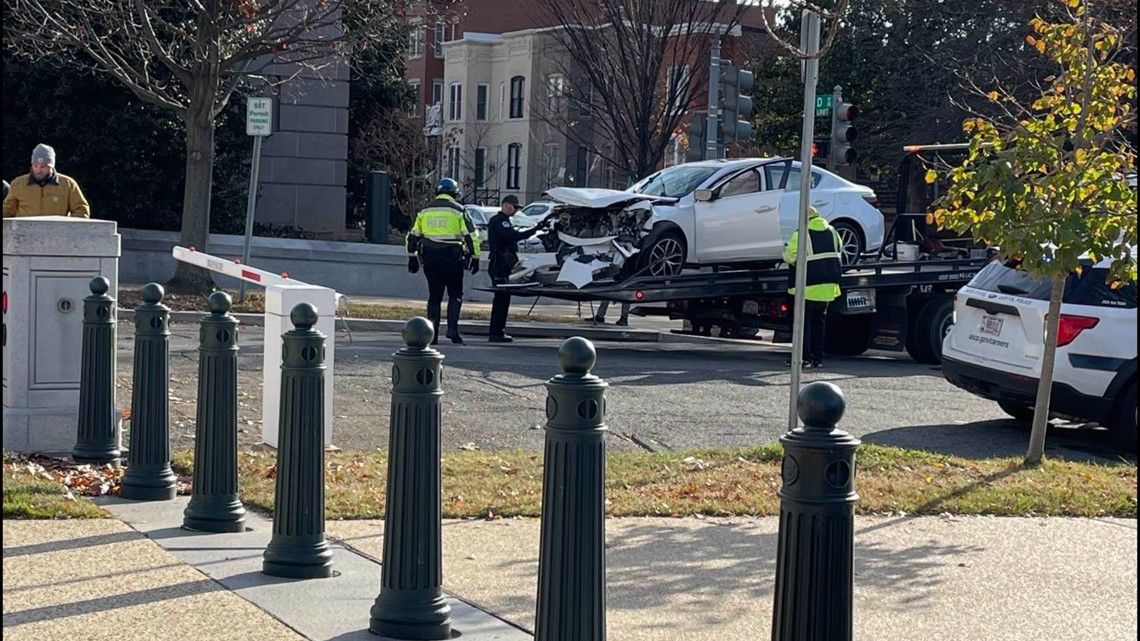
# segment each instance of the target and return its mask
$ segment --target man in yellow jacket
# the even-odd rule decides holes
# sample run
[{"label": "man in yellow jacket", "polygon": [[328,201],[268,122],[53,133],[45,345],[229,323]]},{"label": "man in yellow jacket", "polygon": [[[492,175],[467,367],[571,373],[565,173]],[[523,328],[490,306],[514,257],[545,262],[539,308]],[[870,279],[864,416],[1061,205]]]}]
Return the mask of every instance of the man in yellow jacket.
[{"label": "man in yellow jacket", "polygon": [[[828,304],[840,295],[839,281],[841,273],[840,250],[842,244],[837,232],[814,208],[809,208],[807,255],[806,260],[806,275],[804,321],[803,368],[822,368],[826,325],[826,311]],[[795,265],[800,244],[797,229],[785,247],[783,260],[791,266],[789,280],[789,294],[795,295],[796,270]]]},{"label": "man in yellow jacket", "polygon": [[56,154],[53,148],[45,144],[38,144],[32,153],[31,173],[17,177],[13,182],[3,204],[3,217],[46,216],[69,216],[90,218],[90,207],[75,179],[58,173],[55,169]]}]

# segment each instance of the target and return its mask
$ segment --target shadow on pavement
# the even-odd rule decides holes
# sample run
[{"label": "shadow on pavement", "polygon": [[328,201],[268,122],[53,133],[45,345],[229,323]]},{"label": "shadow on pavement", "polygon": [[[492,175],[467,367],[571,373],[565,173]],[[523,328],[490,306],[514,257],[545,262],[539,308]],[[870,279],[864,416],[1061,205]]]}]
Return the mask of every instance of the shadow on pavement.
[{"label": "shadow on pavement", "polygon": [[[1023,457],[1029,444],[1029,425],[1010,419],[958,424],[925,425],[893,428],[866,434],[861,437],[864,443],[923,450],[959,457],[977,459],[997,457]],[[1114,462],[1135,465],[1137,456],[1120,452],[1111,445],[1107,430],[1079,427],[1051,422],[1046,437],[1045,450],[1046,456],[1071,461],[1105,464]]]}]

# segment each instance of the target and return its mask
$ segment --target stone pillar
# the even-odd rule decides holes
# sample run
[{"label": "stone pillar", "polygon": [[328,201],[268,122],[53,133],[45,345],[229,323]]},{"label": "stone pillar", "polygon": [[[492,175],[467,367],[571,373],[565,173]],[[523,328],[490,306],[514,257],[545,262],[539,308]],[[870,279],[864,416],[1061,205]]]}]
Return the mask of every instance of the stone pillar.
[{"label": "stone pillar", "polygon": [[[107,295],[116,299],[120,240],[114,221],[54,216],[3,218],[3,447],[10,452],[69,453],[76,442],[80,395],[80,376],[83,329],[83,299],[90,294],[89,282],[99,275],[108,281]],[[114,408],[115,449],[119,449],[119,408]]]}]

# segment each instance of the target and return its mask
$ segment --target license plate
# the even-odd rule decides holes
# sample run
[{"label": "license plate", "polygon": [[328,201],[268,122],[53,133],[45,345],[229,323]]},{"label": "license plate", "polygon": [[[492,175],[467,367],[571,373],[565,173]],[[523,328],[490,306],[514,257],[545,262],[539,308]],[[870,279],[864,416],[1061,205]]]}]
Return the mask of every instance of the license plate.
[{"label": "license plate", "polygon": [[873,308],[873,301],[862,291],[851,291],[846,294],[846,306],[848,310],[864,309]]},{"label": "license plate", "polygon": [[752,315],[759,315],[759,303],[756,301],[748,300],[743,302],[742,309],[742,313]]},{"label": "license plate", "polygon": [[983,315],[981,324],[979,329],[982,333],[996,336],[1000,336],[1004,320],[1000,317],[988,315]]}]

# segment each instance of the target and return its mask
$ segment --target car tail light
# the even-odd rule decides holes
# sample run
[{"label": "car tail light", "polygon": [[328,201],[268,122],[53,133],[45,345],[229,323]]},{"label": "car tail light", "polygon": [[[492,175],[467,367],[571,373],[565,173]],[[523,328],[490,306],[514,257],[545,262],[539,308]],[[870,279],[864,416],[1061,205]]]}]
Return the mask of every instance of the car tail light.
[{"label": "car tail light", "polygon": [[[1095,327],[1099,322],[1098,318],[1085,316],[1065,314],[1060,315],[1057,340],[1057,346],[1059,347],[1067,345],[1074,341],[1082,331]],[[1046,325],[1049,319],[1046,316]]]},{"label": "car tail light", "polygon": [[862,196],[869,204],[877,209],[879,206],[879,201],[876,194],[872,193],[873,194],[865,194]]}]

